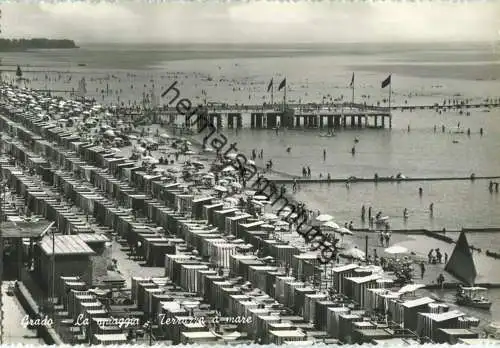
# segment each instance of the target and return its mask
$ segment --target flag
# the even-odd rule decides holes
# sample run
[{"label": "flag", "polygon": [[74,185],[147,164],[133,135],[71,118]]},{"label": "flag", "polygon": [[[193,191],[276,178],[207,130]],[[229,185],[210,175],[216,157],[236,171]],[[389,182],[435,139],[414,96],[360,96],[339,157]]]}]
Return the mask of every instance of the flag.
[{"label": "flag", "polygon": [[355,74],[353,72],[352,77],[350,84],[350,88],[352,88],[354,85]]},{"label": "flag", "polygon": [[286,78],[284,78],[282,82],[280,84],[278,88],[278,91],[286,87]]},{"label": "flag", "polygon": [[273,86],[273,78],[271,78],[271,79],[268,86],[267,91],[268,92],[270,92]]},{"label": "flag", "polygon": [[381,88],[385,88],[387,86],[391,84],[391,75],[390,75],[382,82],[381,87]]}]

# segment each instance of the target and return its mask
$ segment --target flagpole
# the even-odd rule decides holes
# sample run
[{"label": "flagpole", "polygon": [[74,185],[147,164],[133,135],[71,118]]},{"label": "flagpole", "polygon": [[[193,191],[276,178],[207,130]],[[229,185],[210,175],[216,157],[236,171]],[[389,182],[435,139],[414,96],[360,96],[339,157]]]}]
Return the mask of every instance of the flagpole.
[{"label": "flagpole", "polygon": [[285,113],[286,109],[286,94],[287,86],[285,81],[284,91],[283,104],[283,110]]},{"label": "flagpole", "polygon": [[271,105],[274,105],[274,83],[272,83],[271,88]]},{"label": "flagpole", "polygon": [[352,107],[354,107],[355,92],[354,87],[354,83],[352,83]]},{"label": "flagpole", "polygon": [[391,76],[391,80],[389,84],[389,101],[388,99],[389,107],[389,113],[391,109],[391,103],[392,87],[392,78]]},{"label": "flagpole", "polygon": [[392,128],[392,122],[391,105],[392,87],[392,75],[391,78],[389,86],[389,128]]}]

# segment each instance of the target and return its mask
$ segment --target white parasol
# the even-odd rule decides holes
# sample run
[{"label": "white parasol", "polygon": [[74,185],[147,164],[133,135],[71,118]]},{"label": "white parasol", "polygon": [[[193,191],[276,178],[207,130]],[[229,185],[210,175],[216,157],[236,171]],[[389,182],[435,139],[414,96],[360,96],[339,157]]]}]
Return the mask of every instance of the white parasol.
[{"label": "white parasol", "polygon": [[214,190],[222,192],[227,192],[227,189],[225,187],[218,185],[219,186],[215,186],[214,189]]},{"label": "white parasol", "polygon": [[266,213],[261,217],[265,220],[276,220],[280,218],[275,214],[271,213]]},{"label": "white parasol", "polygon": [[409,284],[404,286],[397,292],[401,294],[416,292],[415,291],[422,288],[426,288],[424,284]]},{"label": "white parasol", "polygon": [[262,195],[256,195],[258,196],[254,196],[253,199],[256,200],[267,200],[268,198],[266,196]]},{"label": "white parasol", "polygon": [[222,171],[223,172],[234,172],[236,169],[235,168],[231,166],[229,166],[225,167]]},{"label": "white parasol", "polygon": [[402,246],[396,245],[392,245],[394,246],[389,247],[384,250],[385,253],[390,254],[403,254],[408,253],[408,249]]},{"label": "white parasol", "polygon": [[352,248],[342,254],[349,256],[355,259],[362,260],[366,259],[365,258],[365,253],[361,250],[357,248]]},{"label": "white parasol", "polygon": [[335,230],[340,228],[340,226],[333,221],[329,220],[331,221],[328,221],[321,225],[323,227],[330,228]]},{"label": "white parasol", "polygon": [[328,214],[322,214],[318,216],[317,215],[316,220],[322,222],[326,222],[334,219],[334,217]]},{"label": "white parasol", "polygon": [[342,235],[351,235],[353,234],[349,229],[344,227],[339,227],[341,228],[335,229],[336,232],[341,234]]}]

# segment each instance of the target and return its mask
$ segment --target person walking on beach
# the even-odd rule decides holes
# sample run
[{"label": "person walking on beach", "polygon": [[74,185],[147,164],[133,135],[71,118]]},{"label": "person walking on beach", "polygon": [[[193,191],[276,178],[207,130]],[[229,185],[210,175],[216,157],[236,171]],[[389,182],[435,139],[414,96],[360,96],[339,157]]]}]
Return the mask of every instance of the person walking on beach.
[{"label": "person walking on beach", "polygon": [[386,232],[384,236],[386,245],[388,247],[390,243],[390,239],[391,237],[390,232]]},{"label": "person walking on beach", "polygon": [[364,205],[362,205],[361,212],[361,220],[364,221],[365,221],[365,211],[366,213],[365,209],[366,210]]},{"label": "person walking on beach", "polygon": [[433,208],[434,204],[432,202],[429,206],[429,208],[430,216],[433,217]]},{"label": "person walking on beach", "polygon": [[444,283],[445,279],[443,274],[442,273],[438,276],[437,281],[437,282],[440,288],[443,289],[444,285]]},{"label": "person walking on beach", "polygon": [[444,264],[446,265],[448,261],[448,255],[445,251],[444,256]]},{"label": "person walking on beach", "polygon": [[428,254],[428,263],[431,264],[432,264],[433,257],[434,257],[433,255],[434,249],[431,249],[429,253]]},{"label": "person walking on beach", "polygon": [[309,166],[307,168],[307,176],[310,177],[311,177],[311,170]]},{"label": "person walking on beach", "polygon": [[421,279],[423,279],[425,274],[425,270],[426,271],[424,262],[422,261],[420,264],[421,275]]},{"label": "person walking on beach", "polygon": [[323,158],[325,162],[326,159],[326,149],[324,149],[323,152]]},{"label": "person walking on beach", "polygon": [[383,248],[384,244],[384,232],[380,232],[379,237],[380,244]]},{"label": "person walking on beach", "polygon": [[436,251],[436,258],[438,263],[441,263],[442,259],[442,255],[439,248],[437,248]]},{"label": "person walking on beach", "polygon": [[293,185],[292,189],[294,193],[295,192],[297,191],[297,181],[295,178],[293,181]]}]

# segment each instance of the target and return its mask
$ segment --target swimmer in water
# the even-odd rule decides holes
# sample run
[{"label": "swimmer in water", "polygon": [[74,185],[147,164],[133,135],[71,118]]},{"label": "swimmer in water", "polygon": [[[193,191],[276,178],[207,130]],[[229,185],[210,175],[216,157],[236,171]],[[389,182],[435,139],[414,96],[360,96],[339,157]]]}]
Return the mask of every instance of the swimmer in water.
[{"label": "swimmer in water", "polygon": [[359,139],[357,137],[354,139],[354,143],[359,143]]},{"label": "swimmer in water", "polygon": [[291,147],[288,147],[286,150],[287,153],[290,153],[291,151]]}]

